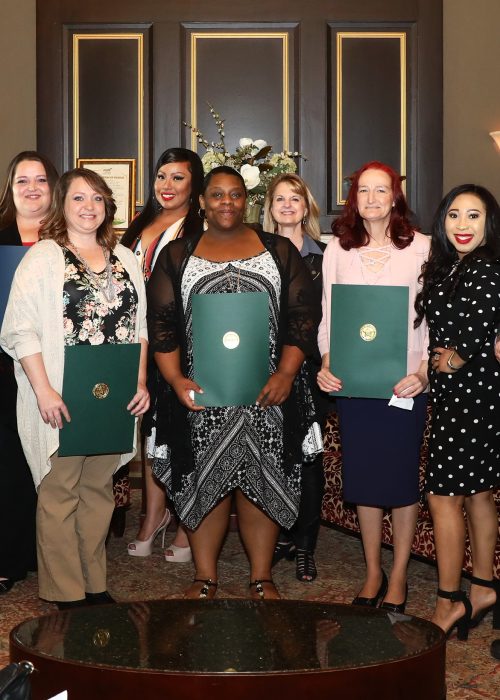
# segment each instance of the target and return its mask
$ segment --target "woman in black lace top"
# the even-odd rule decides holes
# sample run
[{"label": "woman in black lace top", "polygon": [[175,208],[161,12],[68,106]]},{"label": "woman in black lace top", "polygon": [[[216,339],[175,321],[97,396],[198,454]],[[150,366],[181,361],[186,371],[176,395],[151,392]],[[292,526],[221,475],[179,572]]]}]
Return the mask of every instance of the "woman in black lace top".
[{"label": "woman in black lace top", "polygon": [[[206,175],[201,203],[209,226],[201,236],[174,241],[160,254],[148,286],[148,323],[151,345],[158,367],[168,383],[167,412],[158,418],[154,472],[165,485],[180,517],[187,528],[196,568],[195,580],[185,597],[214,597],[217,584],[217,559],[227,527],[233,492],[236,499],[240,532],[250,560],[251,593],[253,597],[280,597],[271,579],[271,561],[280,525],[289,528],[296,519],[299,504],[302,444],[308,435],[308,448],[313,453],[321,448],[316,439],[315,409],[305,379],[299,372],[305,356],[314,350],[317,319],[312,280],[296,249],[287,240],[268,234],[255,232],[243,223],[246,200],[245,185],[239,173],[223,166]],[[264,387],[256,387],[254,405],[203,409],[195,404],[192,392],[202,391],[194,381],[191,328],[191,299],[193,294],[236,292],[265,291],[269,297],[270,355],[269,378]]]}]

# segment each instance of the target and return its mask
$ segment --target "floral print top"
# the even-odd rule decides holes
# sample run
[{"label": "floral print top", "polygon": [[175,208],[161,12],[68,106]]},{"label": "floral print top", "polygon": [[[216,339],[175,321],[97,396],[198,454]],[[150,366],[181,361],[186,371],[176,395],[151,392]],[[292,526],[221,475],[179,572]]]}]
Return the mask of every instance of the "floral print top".
[{"label": "floral print top", "polygon": [[[137,310],[138,306],[138,295],[127,272],[118,258],[112,253],[110,259],[116,296],[112,302],[108,302],[102,291],[98,290],[83,266],[71,250],[63,246],[65,269],[63,293],[64,317],[64,335],[65,345],[71,346],[79,344],[99,345],[104,343],[121,344],[134,342]],[[97,274],[104,284],[106,272]]]}]

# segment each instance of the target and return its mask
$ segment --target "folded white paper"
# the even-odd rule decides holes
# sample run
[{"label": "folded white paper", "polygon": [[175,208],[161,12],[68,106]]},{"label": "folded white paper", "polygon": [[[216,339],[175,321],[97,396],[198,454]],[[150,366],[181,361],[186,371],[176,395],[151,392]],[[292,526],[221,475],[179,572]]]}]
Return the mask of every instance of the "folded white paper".
[{"label": "folded white paper", "polygon": [[398,398],[394,393],[390,400],[388,405],[400,408],[406,410],[412,410],[414,402],[413,398]]}]

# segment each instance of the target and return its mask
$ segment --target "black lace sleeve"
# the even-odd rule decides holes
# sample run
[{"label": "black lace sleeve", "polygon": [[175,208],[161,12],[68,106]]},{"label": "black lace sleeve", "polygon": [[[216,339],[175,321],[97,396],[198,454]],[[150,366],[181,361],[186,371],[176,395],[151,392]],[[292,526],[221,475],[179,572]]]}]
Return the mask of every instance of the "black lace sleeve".
[{"label": "black lace sleeve", "polygon": [[297,346],[308,356],[313,355],[317,346],[317,332],[321,311],[316,299],[313,281],[310,273],[296,248],[287,239],[281,239],[278,248],[282,248],[281,241],[287,244],[286,250],[279,250],[278,253],[285,264],[284,268],[289,279],[285,280],[288,288],[288,296],[286,302],[286,322],[283,335],[283,344]]},{"label": "black lace sleeve", "polygon": [[147,297],[148,309],[147,313],[149,344],[150,352],[172,352],[179,347],[178,319],[174,286],[174,281],[172,277],[172,269],[168,262],[168,246],[163,249],[158,258],[147,286]]}]

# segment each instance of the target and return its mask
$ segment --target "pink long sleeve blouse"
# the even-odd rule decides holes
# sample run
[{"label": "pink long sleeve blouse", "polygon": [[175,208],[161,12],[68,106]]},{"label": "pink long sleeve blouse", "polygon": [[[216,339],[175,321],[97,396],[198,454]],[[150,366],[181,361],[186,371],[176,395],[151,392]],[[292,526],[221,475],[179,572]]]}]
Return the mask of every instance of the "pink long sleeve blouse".
[{"label": "pink long sleeve blouse", "polygon": [[[423,263],[427,260],[430,247],[430,238],[416,231],[412,244],[401,250],[390,245],[390,257],[381,273],[374,277],[367,274],[362,262],[360,253],[368,248],[345,250],[340,246],[339,237],[333,237],[326,247],[323,259],[323,277],[322,318],[318,334],[318,343],[321,356],[330,351],[331,284],[370,284],[404,286],[409,286],[408,342],[407,363],[407,374],[417,372],[422,361],[428,359],[428,331],[425,321],[416,329],[412,326],[416,315],[414,307],[415,298],[421,286],[418,281]],[[329,368],[335,375],[335,367]]]}]

